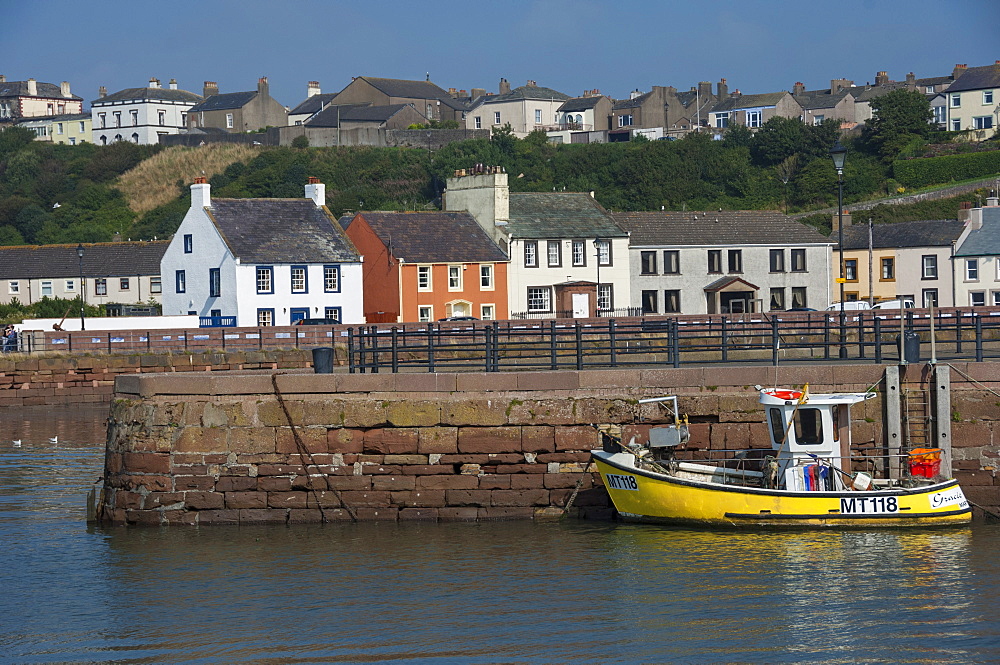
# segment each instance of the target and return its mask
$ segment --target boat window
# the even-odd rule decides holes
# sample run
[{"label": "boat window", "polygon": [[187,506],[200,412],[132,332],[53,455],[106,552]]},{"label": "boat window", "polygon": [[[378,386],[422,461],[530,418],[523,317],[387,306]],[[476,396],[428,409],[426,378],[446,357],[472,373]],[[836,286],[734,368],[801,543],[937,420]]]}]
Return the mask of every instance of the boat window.
[{"label": "boat window", "polygon": [[840,423],[846,409],[846,405],[841,404],[835,406],[833,410],[832,417],[833,438],[835,443],[839,443],[840,437]]},{"label": "boat window", "polygon": [[769,409],[769,415],[773,442],[778,445],[781,445],[785,436],[786,424],[783,419],[781,409],[775,408]]},{"label": "boat window", "polygon": [[822,414],[820,409],[812,408],[800,408],[796,410],[794,419],[795,425],[795,437],[797,445],[816,445],[823,443],[822,420]]}]

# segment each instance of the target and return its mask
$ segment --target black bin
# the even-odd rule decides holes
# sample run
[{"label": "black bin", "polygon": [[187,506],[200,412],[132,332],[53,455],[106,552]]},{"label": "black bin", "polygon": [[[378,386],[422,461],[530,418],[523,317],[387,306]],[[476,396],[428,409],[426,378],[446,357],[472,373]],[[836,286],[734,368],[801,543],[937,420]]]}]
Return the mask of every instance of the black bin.
[{"label": "black bin", "polygon": [[[901,356],[904,361],[908,363],[919,363],[921,360],[921,341],[918,334],[912,331],[908,331],[902,334],[902,349]],[[897,347],[900,347],[900,339],[897,335]]]},{"label": "black bin", "polygon": [[333,373],[334,348],[330,347],[319,347],[312,350],[314,373],[321,374],[328,374]]}]

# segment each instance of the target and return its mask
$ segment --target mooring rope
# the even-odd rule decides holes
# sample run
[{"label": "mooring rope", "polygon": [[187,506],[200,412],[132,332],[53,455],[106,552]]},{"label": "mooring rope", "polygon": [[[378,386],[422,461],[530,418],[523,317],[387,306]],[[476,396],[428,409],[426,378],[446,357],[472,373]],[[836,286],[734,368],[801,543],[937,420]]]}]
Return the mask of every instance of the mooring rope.
[{"label": "mooring rope", "polygon": [[339,490],[330,485],[329,475],[322,472],[313,455],[304,444],[299,435],[296,426],[293,421],[282,394],[277,384],[277,377],[285,372],[276,372],[271,375],[272,384],[276,396],[292,432],[293,438],[300,453],[300,457],[308,457],[309,463],[303,465],[305,472],[307,488],[312,491],[321,514],[322,522],[328,522],[322,503],[316,489],[310,479],[309,472],[309,465],[313,466],[324,479],[327,489],[333,492],[342,506],[346,509],[353,522],[358,522],[357,516],[350,506],[345,502]]}]

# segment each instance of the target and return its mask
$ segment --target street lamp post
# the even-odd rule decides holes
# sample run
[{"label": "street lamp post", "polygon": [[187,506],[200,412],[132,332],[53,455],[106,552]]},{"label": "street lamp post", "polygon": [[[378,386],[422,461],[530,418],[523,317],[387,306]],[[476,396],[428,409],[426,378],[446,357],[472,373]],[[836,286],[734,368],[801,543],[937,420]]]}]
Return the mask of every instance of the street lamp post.
[{"label": "street lamp post", "polygon": [[85,285],[83,271],[83,265],[84,247],[78,243],[77,252],[79,260],[80,284],[80,291],[81,305],[80,310],[81,326],[81,330],[85,330]]},{"label": "street lamp post", "polygon": [[593,242],[596,252],[597,284],[596,291],[595,304],[596,316],[600,317],[600,291],[601,287],[600,278],[601,252],[602,239],[598,237]]},{"label": "street lamp post", "polygon": [[838,231],[839,277],[838,281],[840,289],[839,341],[840,339],[839,356],[843,360],[848,357],[845,341],[846,333],[845,310],[845,269],[843,227],[843,171],[847,150],[838,140],[830,151],[830,155],[838,175]]}]

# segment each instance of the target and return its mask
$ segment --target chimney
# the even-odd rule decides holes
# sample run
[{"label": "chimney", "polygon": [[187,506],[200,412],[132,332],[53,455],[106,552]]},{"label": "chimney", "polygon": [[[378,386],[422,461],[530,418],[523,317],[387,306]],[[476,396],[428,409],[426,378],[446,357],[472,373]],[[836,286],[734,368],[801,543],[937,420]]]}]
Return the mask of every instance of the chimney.
[{"label": "chimney", "polygon": [[[848,211],[843,211],[843,224],[845,229],[850,228],[852,224],[851,213]],[[839,229],[839,218],[837,214],[833,214],[832,217],[832,231],[836,233]]]},{"label": "chimney", "polygon": [[178,89],[178,84],[175,78],[171,78],[169,82],[169,89],[174,90]]},{"label": "chimney", "polygon": [[704,99],[712,97],[712,86],[710,82],[704,81],[699,83],[699,93],[700,97]]},{"label": "chimney", "polygon": [[99,98],[102,98],[107,96],[107,90],[106,86],[100,86],[99,89]]},{"label": "chimney", "polygon": [[537,85],[536,81],[532,80],[527,80],[526,86],[529,87],[537,87]]},{"label": "chimney", "polygon": [[470,92],[473,99],[477,99],[477,98],[485,96],[486,92],[485,89],[479,88],[472,88]]},{"label": "chimney", "polygon": [[499,94],[503,94],[511,92],[510,85],[506,78],[501,78],[499,85]]},{"label": "chimney", "polygon": [[70,86],[69,82],[63,81],[60,85],[60,93],[62,97],[67,98],[71,97]]},{"label": "chimney", "polygon": [[0,83],[6,83],[6,75],[2,74],[0,74]]},{"label": "chimney", "polygon": [[732,98],[737,98],[742,96],[742,94],[740,90],[736,88],[730,96]]},{"label": "chimney", "polygon": [[875,86],[883,86],[887,85],[890,81],[886,71],[880,71],[876,73],[875,82]]},{"label": "chimney", "polygon": [[192,200],[192,208],[200,209],[208,207],[211,207],[211,194],[210,190],[211,186],[203,175],[195,178],[194,182],[191,186]]},{"label": "chimney", "polygon": [[912,89],[915,88],[915,76],[913,72],[911,72],[906,75],[906,83],[908,87]]},{"label": "chimney", "polygon": [[321,183],[319,179],[315,177],[309,177],[308,182],[305,186],[305,198],[312,199],[317,207],[321,207],[326,205],[325,190],[325,184]]},{"label": "chimney", "polygon": [[268,80],[266,76],[258,78],[257,90],[258,94],[263,98],[269,97],[269,87]]},{"label": "chimney", "polygon": [[35,78],[29,78],[27,81],[27,88],[29,96],[37,96],[37,84]]},{"label": "chimney", "polygon": [[320,85],[318,81],[307,81],[307,98],[317,95],[321,94],[321,90]]},{"label": "chimney", "polygon": [[149,81],[148,87],[152,89],[159,89],[160,87],[160,80],[154,77],[151,77]]},{"label": "chimney", "polygon": [[728,95],[728,87],[726,78],[722,78],[717,85],[717,98],[721,100],[726,98]]},{"label": "chimney", "polygon": [[203,88],[203,97],[207,98],[219,94],[219,88],[217,82],[211,81],[205,81]]},{"label": "chimney", "polygon": [[[793,86],[792,95],[799,95],[803,94],[805,90],[805,85],[801,82],[796,82]],[[832,84],[831,87],[832,89]]]},{"label": "chimney", "polygon": [[642,95],[643,94],[638,88],[630,93],[629,99],[631,100],[636,98]]},{"label": "chimney", "polygon": [[956,64],[953,70],[952,77],[953,79],[957,79],[963,74],[964,74],[967,69],[967,64]]}]

